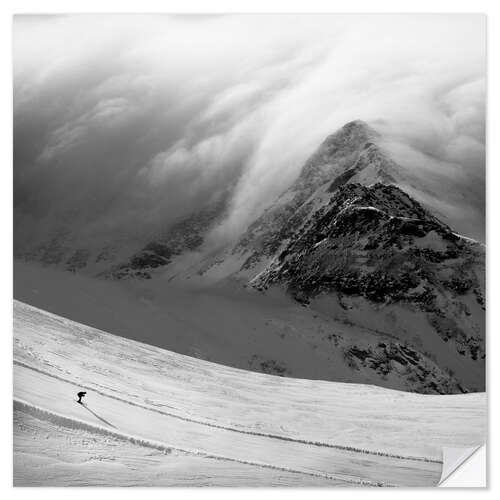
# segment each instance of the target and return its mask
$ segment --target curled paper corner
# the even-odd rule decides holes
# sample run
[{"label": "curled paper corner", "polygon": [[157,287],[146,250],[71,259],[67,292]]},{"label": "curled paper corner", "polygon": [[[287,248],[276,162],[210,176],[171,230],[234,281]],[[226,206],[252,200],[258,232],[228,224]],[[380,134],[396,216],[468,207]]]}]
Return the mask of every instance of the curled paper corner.
[{"label": "curled paper corner", "polygon": [[[445,487],[486,487],[486,448],[484,444],[471,447],[443,447],[443,464],[441,477],[438,486]],[[461,478],[455,477],[461,475],[465,476]],[[478,460],[472,460],[475,456]],[[480,449],[482,453],[478,453]]]}]

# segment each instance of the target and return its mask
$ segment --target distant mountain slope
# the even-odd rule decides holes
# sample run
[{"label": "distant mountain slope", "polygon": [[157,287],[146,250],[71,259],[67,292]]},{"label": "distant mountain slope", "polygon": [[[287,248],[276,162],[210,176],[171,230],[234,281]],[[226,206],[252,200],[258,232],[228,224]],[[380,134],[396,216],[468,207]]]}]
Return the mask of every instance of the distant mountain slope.
[{"label": "distant mountain slope", "polygon": [[[345,313],[341,315],[356,324],[368,324],[370,315],[382,314],[391,319],[382,329],[403,341],[406,337],[415,346],[422,345],[438,359],[438,365],[449,370],[467,385],[478,390],[484,390],[484,377],[478,377],[477,372],[484,373],[485,342],[484,307],[484,290],[485,254],[483,246],[455,234],[399,188],[379,183],[368,187],[357,184],[348,184],[337,188],[335,179],[330,188],[333,192],[330,202],[313,213],[299,231],[291,236],[290,241],[265,270],[252,280],[252,286],[263,289],[273,284],[282,284],[297,300],[308,303],[315,297],[328,295]],[[477,364],[476,374],[460,367],[460,357],[469,358]],[[433,346],[441,341],[447,344],[447,357],[440,355]],[[358,356],[362,361],[372,353],[369,349]],[[409,316],[416,318],[413,325],[407,321]]]},{"label": "distant mountain slope", "polygon": [[195,251],[203,244],[206,233],[221,219],[227,204],[228,199],[224,198],[210,204],[202,210],[194,213],[174,224],[166,231],[153,239],[137,252],[123,262],[117,264],[103,272],[98,276],[110,279],[119,279],[130,278],[151,279],[153,273],[171,263],[174,258],[185,253]]},{"label": "distant mountain slope", "polygon": [[61,221],[58,229],[47,232],[42,242],[33,241],[25,250],[15,249],[15,257],[26,262],[36,262],[44,266],[57,268],[75,273],[116,280],[135,278],[140,279],[151,279],[152,275],[168,265],[179,256],[197,250],[203,243],[206,235],[222,218],[227,207],[230,191],[227,190],[217,195],[203,207],[165,224],[165,229],[144,234],[139,227],[135,234],[110,235],[95,241],[83,241],[81,235],[77,234],[68,220]]}]

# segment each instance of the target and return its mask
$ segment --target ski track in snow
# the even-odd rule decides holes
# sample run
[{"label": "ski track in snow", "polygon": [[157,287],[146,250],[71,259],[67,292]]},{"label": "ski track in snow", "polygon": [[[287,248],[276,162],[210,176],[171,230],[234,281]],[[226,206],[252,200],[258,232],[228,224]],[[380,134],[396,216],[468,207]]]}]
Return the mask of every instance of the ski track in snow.
[{"label": "ski track in snow", "polygon": [[340,477],[329,474],[299,470],[266,463],[233,458],[214,454],[210,454],[197,449],[183,448],[168,444],[151,440],[121,432],[114,431],[104,427],[86,422],[75,418],[68,418],[63,415],[41,408],[18,399],[14,399],[14,409],[19,409],[31,415],[44,420],[48,420],[61,426],[71,428],[76,428],[125,440],[137,445],[163,451],[175,450],[212,459],[234,462],[245,465],[249,465],[281,471],[321,478],[336,480],[343,482],[352,483],[353,485],[374,486],[397,486],[389,483],[375,482],[365,480]]},{"label": "ski track in snow", "polygon": [[190,422],[206,426],[238,433],[257,436],[315,446],[331,448],[357,453],[381,456],[404,460],[429,462],[430,463],[442,464],[442,460],[437,460],[430,458],[399,455],[378,451],[369,450],[323,442],[311,441],[268,433],[247,430],[226,426],[216,424],[174,414],[126,400],[102,391],[98,390],[93,387],[80,384],[72,380],[51,373],[29,365],[20,361],[14,360],[14,364],[18,365],[65,382],[75,385],[75,387],[81,387],[99,394],[103,396],[111,398],[121,402],[163,415]]},{"label": "ski track in snow", "polygon": [[14,402],[14,421],[15,443],[14,466],[14,486],[110,486],[109,477],[113,478],[113,486],[217,486],[221,487],[234,486],[256,487],[263,486],[324,486],[351,487],[359,485],[343,481],[239,463],[165,448],[157,449],[127,438],[90,428],[86,430],[72,419],[65,419],[67,426],[44,410],[39,414],[33,407]]}]

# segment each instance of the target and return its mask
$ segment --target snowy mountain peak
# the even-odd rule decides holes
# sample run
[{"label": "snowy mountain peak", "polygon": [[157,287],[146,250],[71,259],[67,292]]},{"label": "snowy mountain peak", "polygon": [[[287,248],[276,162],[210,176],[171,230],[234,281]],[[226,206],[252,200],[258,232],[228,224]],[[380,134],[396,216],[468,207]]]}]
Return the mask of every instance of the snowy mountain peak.
[{"label": "snowy mountain peak", "polygon": [[325,182],[340,169],[349,167],[356,161],[357,157],[365,147],[381,136],[364,122],[357,120],[348,123],[336,132],[328,136],[321,144],[313,155],[306,162],[296,183],[292,188],[297,191],[307,188],[311,186],[316,187]]},{"label": "snowy mountain peak", "polygon": [[236,246],[235,251],[239,253],[252,253],[242,267],[246,269],[259,269],[263,260],[274,254],[301,225],[312,211],[317,209],[331,197],[328,193],[349,182],[355,182],[368,185],[378,182],[395,183],[400,169],[398,165],[387,156],[376,143],[381,135],[364,122],[357,120],[348,123],[336,132],[326,138],[313,155],[308,159],[295,183],[277,199],[273,205],[251,224]]},{"label": "snowy mountain peak", "polygon": [[338,147],[343,144],[356,142],[359,144],[378,137],[381,135],[377,131],[362,120],[354,120],[347,123],[338,130],[327,137],[319,147],[324,148]]}]

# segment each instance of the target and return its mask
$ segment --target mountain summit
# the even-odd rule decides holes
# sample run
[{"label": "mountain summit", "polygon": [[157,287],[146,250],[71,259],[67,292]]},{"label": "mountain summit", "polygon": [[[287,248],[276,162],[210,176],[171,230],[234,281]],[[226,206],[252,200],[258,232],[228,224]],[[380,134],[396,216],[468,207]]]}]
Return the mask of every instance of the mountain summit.
[{"label": "mountain summit", "polygon": [[362,121],[358,120],[347,123],[339,130],[326,138],[316,151],[306,162],[301,171],[299,177],[291,189],[298,192],[305,190],[312,187],[317,187],[331,179],[343,169],[348,168],[354,164],[358,158],[362,150],[371,145],[371,141],[375,140],[381,136],[372,128]]}]

